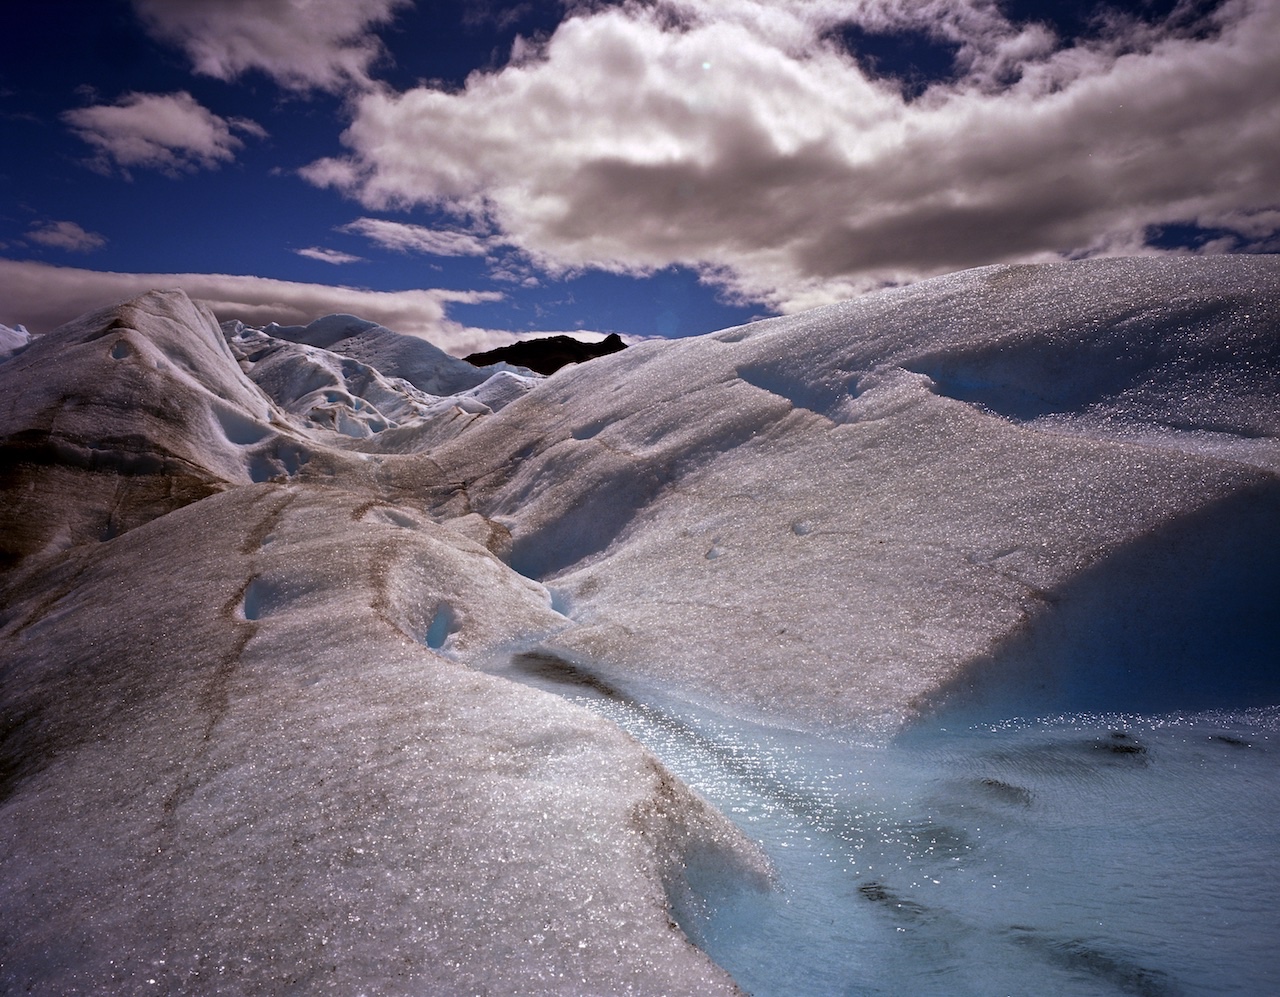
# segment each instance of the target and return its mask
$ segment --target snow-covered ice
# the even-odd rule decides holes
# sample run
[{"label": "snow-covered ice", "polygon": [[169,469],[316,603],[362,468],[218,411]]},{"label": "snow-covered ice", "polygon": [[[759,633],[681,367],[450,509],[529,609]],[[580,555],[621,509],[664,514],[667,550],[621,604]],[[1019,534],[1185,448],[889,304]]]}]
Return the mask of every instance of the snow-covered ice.
[{"label": "snow-covered ice", "polygon": [[[1253,993],[1273,972],[1265,897],[1280,885],[1266,809],[1274,803],[1274,708],[1280,701],[1280,258],[1102,260],[973,271],[691,340],[647,343],[543,378],[518,369],[477,370],[423,342],[344,315],[298,327],[225,325],[179,292],[158,292],[89,315],[20,348],[0,364],[0,987],[15,992],[653,994],[751,993]],[[1214,933],[1231,969],[1194,954],[1199,931]],[[1200,922],[1194,904],[1218,880],[1223,887]]]}]

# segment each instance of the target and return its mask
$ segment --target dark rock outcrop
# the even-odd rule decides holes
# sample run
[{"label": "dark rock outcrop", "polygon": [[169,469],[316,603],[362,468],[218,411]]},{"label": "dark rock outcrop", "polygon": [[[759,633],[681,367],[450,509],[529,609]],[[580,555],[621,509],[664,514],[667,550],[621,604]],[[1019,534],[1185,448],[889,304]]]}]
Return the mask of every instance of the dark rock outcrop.
[{"label": "dark rock outcrop", "polygon": [[618,334],[611,334],[603,340],[596,343],[586,342],[562,335],[520,341],[508,346],[467,356],[465,360],[476,366],[481,367],[503,362],[527,368],[541,374],[548,375],[571,363],[581,363],[594,358],[618,352],[627,347]]}]

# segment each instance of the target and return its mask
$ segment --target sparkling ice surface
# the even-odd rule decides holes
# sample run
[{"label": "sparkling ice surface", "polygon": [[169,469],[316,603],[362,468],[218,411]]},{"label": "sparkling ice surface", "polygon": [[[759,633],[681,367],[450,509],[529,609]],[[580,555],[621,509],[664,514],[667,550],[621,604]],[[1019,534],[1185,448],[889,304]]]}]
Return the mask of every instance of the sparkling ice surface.
[{"label": "sparkling ice surface", "polygon": [[0,990],[17,993],[364,994],[1262,994],[1277,989],[1280,633],[1280,257],[1109,260],[977,270],[685,341],[645,343],[545,378],[515,368],[474,369],[420,341],[345,315],[300,327],[219,325],[180,292],[154,292],[34,338],[6,330],[0,373]]}]

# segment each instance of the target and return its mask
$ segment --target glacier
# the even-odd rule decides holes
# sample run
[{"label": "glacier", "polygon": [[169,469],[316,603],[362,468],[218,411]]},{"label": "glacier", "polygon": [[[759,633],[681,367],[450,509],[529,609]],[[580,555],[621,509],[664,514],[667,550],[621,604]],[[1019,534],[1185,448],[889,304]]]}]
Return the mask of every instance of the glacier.
[{"label": "glacier", "polygon": [[20,323],[15,329],[0,323],[0,360],[19,351],[29,343],[31,337],[27,329]]},{"label": "glacier", "polygon": [[1114,259],[984,268],[687,340],[644,342],[546,377],[507,364],[478,369],[422,341],[347,315],[292,327],[223,324],[179,291],[156,291],[7,346],[0,368],[0,986],[14,992],[501,994],[1255,993],[1277,978],[1274,851],[1280,683],[1280,257]]}]

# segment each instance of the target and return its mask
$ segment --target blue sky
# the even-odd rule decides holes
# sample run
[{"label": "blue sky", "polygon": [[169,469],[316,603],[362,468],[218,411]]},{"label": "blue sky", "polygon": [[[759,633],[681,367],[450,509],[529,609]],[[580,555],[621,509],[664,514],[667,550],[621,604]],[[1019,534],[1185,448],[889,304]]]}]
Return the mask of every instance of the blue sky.
[{"label": "blue sky", "polygon": [[1077,0],[651,0],[645,3],[505,3],[483,0],[48,0],[7,9],[0,38],[0,322],[43,329],[153,284],[185,286],[225,317],[296,322],[330,311],[353,311],[465,353],[536,331],[685,336],[975,265],[1129,253],[1277,251],[1280,228],[1280,59],[1280,5],[1273,0],[1155,0],[1106,5]]}]

